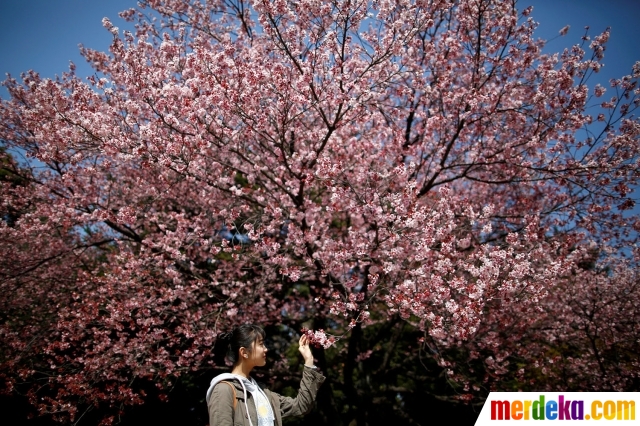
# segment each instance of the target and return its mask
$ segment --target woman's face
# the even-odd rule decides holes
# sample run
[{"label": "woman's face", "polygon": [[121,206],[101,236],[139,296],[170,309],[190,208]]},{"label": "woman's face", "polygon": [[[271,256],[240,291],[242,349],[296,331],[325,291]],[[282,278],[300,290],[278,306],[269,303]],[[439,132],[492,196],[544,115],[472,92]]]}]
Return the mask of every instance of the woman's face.
[{"label": "woman's face", "polygon": [[249,353],[249,358],[252,362],[254,366],[262,366],[266,365],[266,355],[268,350],[265,344],[264,340],[261,336],[257,336],[259,337],[254,341],[252,349],[250,355]]}]

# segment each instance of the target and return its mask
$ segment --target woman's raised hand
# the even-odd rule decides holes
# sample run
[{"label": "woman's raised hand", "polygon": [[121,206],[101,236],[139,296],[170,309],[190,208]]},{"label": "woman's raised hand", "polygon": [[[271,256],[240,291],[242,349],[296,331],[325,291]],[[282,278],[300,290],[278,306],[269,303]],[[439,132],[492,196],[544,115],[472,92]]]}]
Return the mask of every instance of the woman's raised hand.
[{"label": "woman's raised hand", "polygon": [[299,351],[303,357],[305,362],[305,365],[310,366],[314,366],[314,359],[310,349],[308,335],[304,334],[300,337],[299,344]]}]

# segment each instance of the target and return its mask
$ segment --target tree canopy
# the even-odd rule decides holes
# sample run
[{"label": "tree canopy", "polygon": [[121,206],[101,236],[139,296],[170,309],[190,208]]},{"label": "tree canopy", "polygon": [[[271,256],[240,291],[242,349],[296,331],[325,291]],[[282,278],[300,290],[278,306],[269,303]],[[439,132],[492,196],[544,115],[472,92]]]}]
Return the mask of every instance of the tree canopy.
[{"label": "tree canopy", "polygon": [[135,32],[121,32],[106,19],[102,23],[114,36],[109,52],[82,49],[96,74],[84,82],[71,69],[56,80],[43,79],[34,71],[4,82],[12,98],[0,102],[2,154],[0,244],[0,373],[7,391],[26,394],[40,413],[74,423],[93,409],[106,425],[151,396],[165,399],[174,384],[227,367],[215,364],[210,354],[217,334],[247,321],[268,326],[275,355],[264,379],[280,390],[296,383],[295,362],[284,349],[307,329],[321,348],[315,352],[330,381],[318,408],[327,424],[364,424],[389,415],[418,424],[416,409],[425,395],[469,403],[481,401],[490,390],[639,390],[640,298],[637,237],[640,225],[632,192],[639,179],[640,123],[638,119],[640,63],[608,87],[588,85],[589,78],[599,71],[609,33],[582,37],[575,46],[555,54],[543,53],[530,8],[521,10],[510,0],[343,1],[143,0],[121,15],[135,24]]}]

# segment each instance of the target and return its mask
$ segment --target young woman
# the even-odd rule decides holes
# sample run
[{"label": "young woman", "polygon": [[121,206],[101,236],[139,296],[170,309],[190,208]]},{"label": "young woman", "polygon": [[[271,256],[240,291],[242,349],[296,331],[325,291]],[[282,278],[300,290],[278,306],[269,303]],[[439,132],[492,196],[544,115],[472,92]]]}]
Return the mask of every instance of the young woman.
[{"label": "young woman", "polygon": [[220,374],[212,380],[206,396],[210,426],[281,426],[283,417],[304,415],[312,409],[318,389],[326,378],[316,370],[313,359],[306,334],[299,339],[299,351],[304,359],[304,370],[298,396],[294,398],[286,397],[260,388],[250,374],[253,368],[266,365],[267,348],[264,341],[265,331],[259,326],[246,324],[236,328],[230,333],[219,335],[214,351],[219,353],[220,347],[226,350],[226,355],[233,363],[231,373]]}]

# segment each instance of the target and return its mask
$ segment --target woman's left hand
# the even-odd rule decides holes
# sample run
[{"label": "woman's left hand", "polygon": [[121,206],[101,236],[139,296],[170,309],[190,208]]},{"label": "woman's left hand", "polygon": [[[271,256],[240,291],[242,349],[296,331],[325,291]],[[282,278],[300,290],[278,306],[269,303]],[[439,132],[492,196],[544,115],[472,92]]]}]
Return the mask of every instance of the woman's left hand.
[{"label": "woman's left hand", "polygon": [[299,351],[303,357],[305,362],[305,365],[310,366],[314,366],[314,360],[309,344],[309,340],[307,335],[303,334],[300,338],[299,343]]}]

